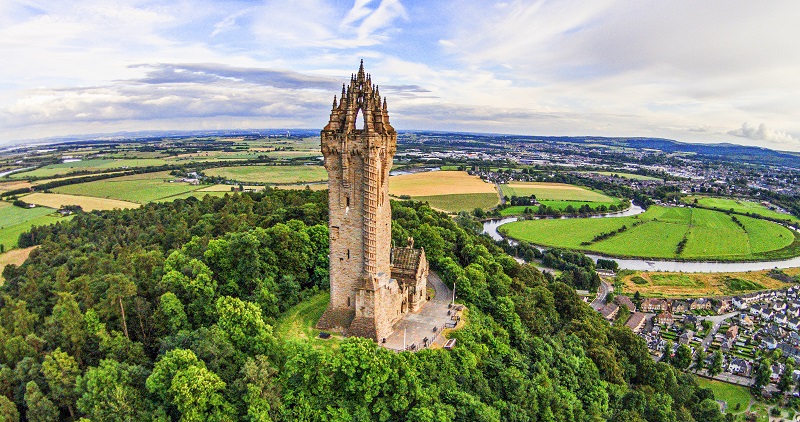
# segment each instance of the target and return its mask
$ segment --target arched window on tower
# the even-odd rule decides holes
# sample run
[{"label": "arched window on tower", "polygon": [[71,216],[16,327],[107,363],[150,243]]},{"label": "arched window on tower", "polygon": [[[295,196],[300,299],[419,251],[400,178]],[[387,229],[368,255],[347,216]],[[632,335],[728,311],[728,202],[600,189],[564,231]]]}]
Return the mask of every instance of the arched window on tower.
[{"label": "arched window on tower", "polygon": [[357,130],[362,130],[366,129],[362,110],[359,108],[357,110],[354,128]]}]

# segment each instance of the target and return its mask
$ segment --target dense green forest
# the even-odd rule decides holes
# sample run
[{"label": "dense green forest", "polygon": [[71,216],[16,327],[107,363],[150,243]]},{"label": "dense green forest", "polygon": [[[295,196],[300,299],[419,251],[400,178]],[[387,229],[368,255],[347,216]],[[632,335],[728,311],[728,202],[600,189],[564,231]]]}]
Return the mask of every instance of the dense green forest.
[{"label": "dense green forest", "polygon": [[458,340],[455,348],[398,353],[383,349],[370,340],[348,338],[335,347],[315,347],[308,340],[277,339],[272,328],[280,314],[328,286],[327,192],[268,190],[264,193],[190,199],[126,210],[78,214],[71,222],[36,228],[21,237],[21,245],[41,244],[21,267],[6,267],[0,300],[0,420],[40,421],[88,419],[94,421],[167,420],[449,421],[707,421],[724,420],[710,390],[698,388],[693,376],[652,360],[643,341],[626,328],[612,327],[580,300],[570,285],[547,278],[533,267],[519,264],[486,237],[478,235],[480,225],[465,217],[453,219],[420,203],[394,202],[392,236],[399,245],[412,235],[446,283],[457,282],[461,298],[470,307],[467,326],[451,334]]}]

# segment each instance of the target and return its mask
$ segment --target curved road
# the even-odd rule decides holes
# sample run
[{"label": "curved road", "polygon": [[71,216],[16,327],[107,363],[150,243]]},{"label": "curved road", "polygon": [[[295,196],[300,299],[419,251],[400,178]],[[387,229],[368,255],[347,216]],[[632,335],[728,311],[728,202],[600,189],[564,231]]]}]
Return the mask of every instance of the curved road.
[{"label": "curved road", "polygon": [[596,297],[591,303],[591,307],[596,310],[598,310],[604,307],[606,303],[606,298],[613,290],[613,286],[605,281],[601,279],[601,283],[598,288],[598,292]]}]

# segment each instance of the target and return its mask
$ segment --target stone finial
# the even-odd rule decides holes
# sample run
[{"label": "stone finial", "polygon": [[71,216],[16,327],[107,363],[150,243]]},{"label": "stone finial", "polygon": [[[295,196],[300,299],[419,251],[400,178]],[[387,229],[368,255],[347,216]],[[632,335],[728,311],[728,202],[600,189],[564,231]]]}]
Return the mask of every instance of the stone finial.
[{"label": "stone finial", "polygon": [[407,245],[409,248],[413,248],[414,242],[414,238],[412,237],[408,237],[407,240]]}]

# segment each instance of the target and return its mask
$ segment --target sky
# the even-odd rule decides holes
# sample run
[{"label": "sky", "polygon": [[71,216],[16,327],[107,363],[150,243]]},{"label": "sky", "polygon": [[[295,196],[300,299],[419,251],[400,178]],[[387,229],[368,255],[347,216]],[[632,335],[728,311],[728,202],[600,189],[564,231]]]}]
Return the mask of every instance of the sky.
[{"label": "sky", "polygon": [[726,142],[800,152],[800,3],[795,0],[762,2],[731,0],[686,1],[598,0],[585,1],[385,0],[318,1],[178,0],[141,1],[133,0],[0,0],[0,143],[23,143],[47,137],[129,131],[287,128],[322,128],[327,121],[333,99],[361,61],[388,101],[391,122],[398,130],[431,130],[545,135],[662,137],[685,142]]}]

